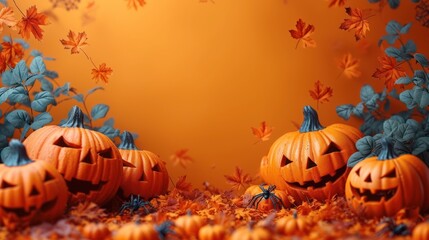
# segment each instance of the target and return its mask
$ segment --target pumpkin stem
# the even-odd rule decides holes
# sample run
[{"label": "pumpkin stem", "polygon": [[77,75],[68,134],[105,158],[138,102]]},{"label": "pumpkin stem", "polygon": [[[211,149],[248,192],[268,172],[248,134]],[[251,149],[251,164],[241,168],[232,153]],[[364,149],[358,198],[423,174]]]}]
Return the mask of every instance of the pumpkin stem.
[{"label": "pumpkin stem", "polygon": [[302,133],[310,132],[324,129],[324,127],[320,124],[317,112],[310,106],[305,106],[304,109],[304,120],[299,130]]},{"label": "pumpkin stem", "polygon": [[292,212],[293,218],[296,219],[298,218],[298,211],[295,209],[293,209]]},{"label": "pumpkin stem", "polygon": [[393,145],[391,141],[385,137],[381,139],[381,151],[379,155],[378,156],[378,160],[387,160],[392,159],[398,157],[398,156],[394,151]]},{"label": "pumpkin stem", "polygon": [[121,136],[121,142],[119,146],[118,147],[119,149],[130,150],[138,150],[135,144],[134,139],[132,135],[132,134],[125,130]]},{"label": "pumpkin stem", "polygon": [[84,115],[82,111],[79,107],[75,105],[70,112],[69,118],[67,119],[66,123],[63,124],[62,127],[69,127],[84,128]]},{"label": "pumpkin stem", "polygon": [[18,140],[16,139],[12,139],[9,143],[9,151],[6,158],[2,159],[5,165],[9,167],[22,166],[34,162],[28,156],[27,152],[24,145]]}]

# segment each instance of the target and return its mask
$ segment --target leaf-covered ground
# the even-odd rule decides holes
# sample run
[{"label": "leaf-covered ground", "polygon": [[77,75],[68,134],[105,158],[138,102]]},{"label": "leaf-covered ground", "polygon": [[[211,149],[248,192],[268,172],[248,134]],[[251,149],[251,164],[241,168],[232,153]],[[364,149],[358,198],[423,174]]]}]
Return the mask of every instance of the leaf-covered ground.
[{"label": "leaf-covered ground", "polygon": [[[204,183],[202,188],[198,189],[187,187],[181,189],[175,188],[166,195],[160,196],[149,201],[158,211],[146,215],[144,210],[140,209],[132,214],[125,210],[121,216],[118,212],[122,202],[119,198],[114,200],[104,209],[91,202],[81,201],[74,206],[69,208],[62,218],[52,223],[44,223],[29,227],[9,231],[4,227],[0,227],[0,239],[84,239],[82,232],[82,227],[89,223],[96,222],[107,224],[113,238],[117,231],[125,224],[130,222],[151,223],[158,224],[167,220],[174,220],[189,212],[201,216],[207,224],[222,224],[230,236],[238,227],[248,225],[261,226],[271,232],[273,239],[286,239],[294,237],[277,233],[275,226],[278,219],[292,215],[295,210],[299,217],[305,218],[309,225],[308,232],[298,237],[305,239],[366,239],[394,237],[403,238],[411,238],[409,234],[418,222],[422,221],[426,218],[413,211],[401,211],[395,217],[382,219],[367,219],[350,210],[344,197],[335,197],[324,203],[314,201],[306,202],[290,209],[283,209],[279,211],[262,212],[253,208],[245,208],[251,197],[240,192],[230,190],[224,191],[213,187],[208,183]],[[179,234],[169,234],[166,239],[181,239]],[[399,234],[408,234],[408,236],[399,236]]]}]

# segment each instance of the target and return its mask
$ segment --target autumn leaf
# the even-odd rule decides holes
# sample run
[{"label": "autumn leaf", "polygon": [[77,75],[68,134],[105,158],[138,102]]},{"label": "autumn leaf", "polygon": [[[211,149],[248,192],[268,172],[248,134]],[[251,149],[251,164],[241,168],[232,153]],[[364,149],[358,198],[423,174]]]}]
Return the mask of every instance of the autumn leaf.
[{"label": "autumn leaf", "polygon": [[233,175],[224,175],[224,176],[229,184],[232,185],[232,189],[239,190],[246,188],[249,184],[250,185],[253,180],[253,178],[248,174],[244,174],[242,169],[237,166]]},{"label": "autumn leaf", "polygon": [[324,103],[329,101],[329,100],[333,95],[333,90],[332,88],[327,86],[325,88],[324,85],[318,80],[317,80],[314,85],[314,89],[309,91],[310,95],[313,99],[317,101],[317,109],[319,104],[320,103]]},{"label": "autumn leaf", "polygon": [[335,6],[342,7],[346,4],[346,0],[327,0],[329,1],[329,5],[327,6],[331,7]]},{"label": "autumn leaf", "polygon": [[187,176],[185,174],[184,176],[180,176],[177,181],[175,185],[175,189],[180,191],[189,192],[192,190],[192,184],[186,181]]},{"label": "autumn leaf", "polygon": [[97,8],[96,7],[95,1],[90,1],[86,6],[84,9],[81,17],[82,21],[82,25],[86,25],[94,21],[95,21],[95,12]]},{"label": "autumn leaf", "polygon": [[269,140],[269,138],[272,133],[273,128],[267,125],[265,121],[261,122],[261,123],[259,128],[257,128],[251,127],[252,131],[254,136],[260,140],[258,141],[265,141]]},{"label": "autumn leaf", "polygon": [[24,49],[21,44],[17,43],[15,43],[11,40],[10,42],[3,42],[1,45],[1,52],[0,54],[2,55],[5,62],[3,63],[7,66],[14,68],[17,63],[23,58],[24,54]]},{"label": "autumn leaf", "polygon": [[6,70],[7,66],[5,57],[1,54],[0,55],[0,74],[2,73]]},{"label": "autumn leaf", "polygon": [[5,25],[8,27],[14,27],[18,22],[14,15],[13,10],[12,8],[8,7],[4,7],[0,9],[0,32],[2,32],[4,27],[2,26]]},{"label": "autumn leaf", "polygon": [[48,23],[46,15],[42,13],[38,13],[37,10],[36,6],[31,6],[27,11],[25,16],[19,21],[17,25],[19,28],[19,33],[23,38],[28,39],[30,38],[30,33],[32,33],[34,37],[38,40],[41,40],[43,36],[43,31],[40,26],[41,25],[47,25]]},{"label": "autumn leaf", "polygon": [[179,164],[184,168],[186,168],[188,164],[192,163],[193,161],[193,160],[188,154],[189,149],[181,149],[177,151],[172,155],[170,156],[170,160],[172,160],[174,165],[178,165]]},{"label": "autumn leaf", "polygon": [[349,53],[343,56],[340,61],[339,61],[337,66],[342,70],[342,73],[339,75],[343,74],[348,78],[357,78],[361,76],[361,72],[358,70],[359,64],[359,60],[355,58]]},{"label": "autumn leaf", "polygon": [[300,42],[302,42],[304,48],[311,47],[316,47],[316,43],[310,36],[315,30],[315,26],[308,24],[308,25],[301,19],[299,19],[296,24],[296,30],[289,30],[290,33],[293,39],[298,39],[298,41],[295,47],[295,49],[297,48]]},{"label": "autumn leaf", "polygon": [[370,30],[368,21],[366,19],[369,17],[364,17],[364,13],[361,9],[357,8],[351,9],[353,8],[347,7],[349,8],[344,8],[346,9],[346,13],[351,17],[347,19],[344,19],[344,22],[340,25],[340,29],[345,30],[352,31],[350,30],[355,30],[355,37],[356,41],[366,37],[367,32]]},{"label": "autumn leaf", "polygon": [[110,67],[107,67],[105,63],[101,63],[103,64],[100,64],[99,68],[93,68],[92,71],[92,79],[96,81],[97,82],[100,80],[106,83],[108,82],[109,75],[111,75],[113,71]]},{"label": "autumn leaf", "polygon": [[142,7],[146,4],[145,0],[127,0],[128,2],[128,8],[135,8],[133,9],[137,10],[139,6]]},{"label": "autumn leaf", "polygon": [[71,49],[71,54],[75,54],[80,52],[78,51],[87,44],[86,40],[88,39],[86,34],[87,33],[83,32],[77,34],[74,32],[70,30],[67,36],[68,38],[68,40],[62,39],[60,41],[62,45],[63,45],[65,49]]},{"label": "autumn leaf", "polygon": [[388,55],[384,55],[377,58],[381,66],[376,69],[372,76],[373,77],[381,79],[384,79],[384,84],[388,90],[390,90],[394,87],[395,83],[396,80],[401,77],[406,75],[406,72],[400,67],[395,58],[387,56]]}]

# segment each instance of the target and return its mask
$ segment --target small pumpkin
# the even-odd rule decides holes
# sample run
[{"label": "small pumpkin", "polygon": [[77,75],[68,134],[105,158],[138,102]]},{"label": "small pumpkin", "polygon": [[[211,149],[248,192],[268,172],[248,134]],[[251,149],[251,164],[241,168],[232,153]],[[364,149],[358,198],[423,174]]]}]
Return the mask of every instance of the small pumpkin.
[{"label": "small pumpkin", "polygon": [[189,210],[188,213],[177,218],[174,222],[175,228],[178,235],[185,239],[196,238],[198,237],[198,235],[200,228],[204,226],[205,222],[203,218],[197,215],[193,215]]},{"label": "small pumpkin", "polygon": [[3,159],[4,164],[0,164],[0,219],[7,227],[12,228],[21,225],[25,225],[47,221],[54,220],[62,215],[65,210],[68,197],[68,193],[66,184],[60,173],[51,165],[43,161],[34,161],[29,158],[23,144],[16,139],[12,139],[9,144],[9,148],[8,152]]},{"label": "small pumpkin", "polygon": [[356,151],[355,142],[362,137],[361,132],[356,128],[343,124],[333,124],[327,127],[323,127],[319,121],[317,112],[311,106],[304,106],[304,120],[299,131],[289,132],[282,136],[274,142],[270,149],[266,160],[268,170],[263,170],[268,172],[271,177],[269,178],[265,175],[264,182],[275,185],[280,189],[286,190],[298,202],[313,198],[318,200],[323,201],[337,195],[344,195],[344,185],[350,169],[347,166],[347,160]]},{"label": "small pumpkin", "polygon": [[82,233],[84,237],[91,240],[106,239],[110,237],[111,233],[106,224],[102,223],[89,223],[85,225],[82,230]]},{"label": "small pumpkin", "polygon": [[198,239],[201,240],[222,240],[226,238],[227,232],[224,226],[219,224],[214,224],[216,225],[207,224],[209,225],[206,225],[201,228],[200,229],[198,233]]},{"label": "small pumpkin", "polygon": [[149,151],[143,150],[138,150],[134,142],[133,136],[129,132],[125,131],[122,136],[121,143],[118,147],[122,157],[126,162],[123,167],[123,175],[120,187],[121,197],[124,198],[129,198],[130,195],[138,195],[145,199],[149,199],[167,192],[169,183],[169,176],[164,162],[155,154]]},{"label": "small pumpkin", "polygon": [[415,156],[410,154],[405,154],[398,156],[394,152],[392,144],[385,138],[381,139],[382,148],[379,156],[372,157],[365,159],[354,166],[351,171],[346,183],[346,197],[350,208],[367,217],[373,217],[380,218],[386,216],[393,216],[402,209],[414,209],[427,210],[429,206],[428,202],[429,182],[429,170],[425,165],[422,160]]},{"label": "small pumpkin", "polygon": [[230,240],[267,240],[272,239],[271,233],[266,229],[262,227],[252,227],[250,223],[249,225],[240,227],[235,230],[230,237]]},{"label": "small pumpkin", "polygon": [[150,223],[146,223],[140,224],[135,222],[131,222],[124,225],[117,231],[113,238],[115,240],[138,240],[145,239],[156,240],[160,239],[157,231],[156,230],[154,225]]},{"label": "small pumpkin", "polygon": [[[288,196],[286,192],[282,190],[275,189],[275,185],[271,185],[269,186],[265,184],[259,185],[252,185],[247,188],[244,194],[247,194],[253,197],[249,201],[250,207],[254,207],[261,211],[279,210],[283,208],[289,208],[291,205],[288,199]],[[274,186],[274,190],[270,189]]]},{"label": "small pumpkin", "polygon": [[122,176],[122,159],[116,145],[106,136],[98,132],[84,128],[84,116],[81,110],[76,106],[74,106],[66,123],[61,126],[52,125],[43,127],[31,133],[24,142],[31,158],[44,160],[52,164],[63,176],[67,184],[70,193],[74,196],[81,194],[87,195],[87,200],[102,205],[108,202],[116,193],[120,185]]},{"label": "small pumpkin", "polygon": [[429,239],[429,223],[427,220],[426,222],[418,223],[420,224],[416,225],[412,232],[412,240],[425,240]]},{"label": "small pumpkin", "polygon": [[292,215],[284,217],[278,220],[276,224],[276,230],[277,232],[288,236],[293,235],[301,236],[307,234],[310,226],[310,224],[306,217],[300,216],[299,217],[296,210],[294,210]]}]

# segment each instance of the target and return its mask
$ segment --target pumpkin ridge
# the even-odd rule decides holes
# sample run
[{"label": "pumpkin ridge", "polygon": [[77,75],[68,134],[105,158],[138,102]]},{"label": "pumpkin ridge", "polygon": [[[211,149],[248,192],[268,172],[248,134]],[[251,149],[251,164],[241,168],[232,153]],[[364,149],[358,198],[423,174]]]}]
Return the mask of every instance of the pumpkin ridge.
[{"label": "pumpkin ridge", "polygon": [[304,119],[302,124],[299,130],[299,132],[303,133],[316,131],[324,129],[325,127],[322,126],[320,122],[318,117],[318,113],[310,106],[305,106],[304,109]]}]

